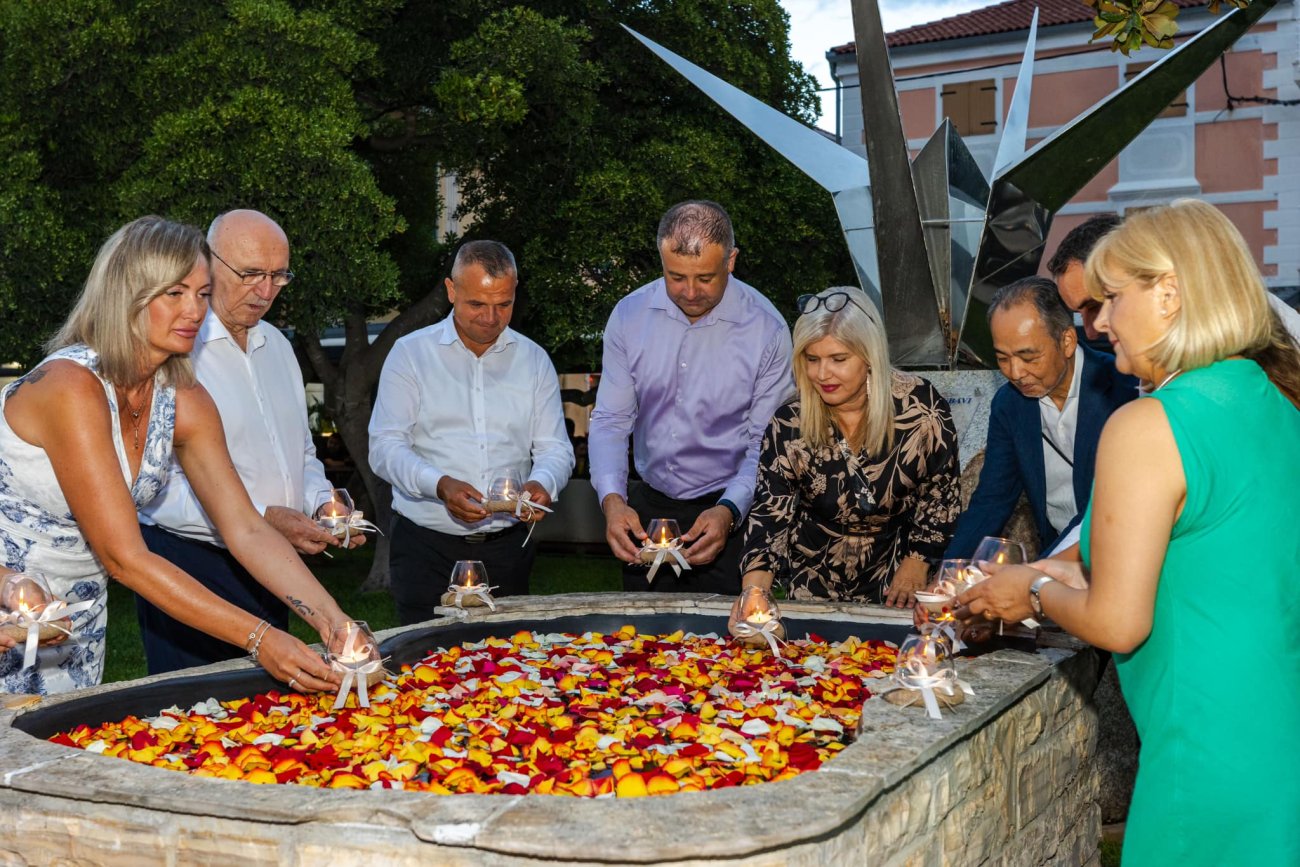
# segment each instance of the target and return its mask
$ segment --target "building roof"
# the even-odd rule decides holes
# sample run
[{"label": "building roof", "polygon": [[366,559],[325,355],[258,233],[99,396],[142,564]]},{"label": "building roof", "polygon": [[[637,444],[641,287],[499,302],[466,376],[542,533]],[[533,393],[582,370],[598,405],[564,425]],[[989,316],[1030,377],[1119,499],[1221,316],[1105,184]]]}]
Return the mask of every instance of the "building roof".
[{"label": "building roof", "polygon": [[[1080,0],[1006,0],[1008,1],[936,21],[910,27],[887,34],[887,44],[892,48],[964,38],[1028,30],[1035,7],[1039,9],[1039,27],[1046,27],[1055,25],[1088,22],[1094,18],[1094,9]],[[855,53],[855,42],[831,48],[831,54],[846,55]],[[1173,0],[1183,8],[1205,5],[1208,0]]]}]

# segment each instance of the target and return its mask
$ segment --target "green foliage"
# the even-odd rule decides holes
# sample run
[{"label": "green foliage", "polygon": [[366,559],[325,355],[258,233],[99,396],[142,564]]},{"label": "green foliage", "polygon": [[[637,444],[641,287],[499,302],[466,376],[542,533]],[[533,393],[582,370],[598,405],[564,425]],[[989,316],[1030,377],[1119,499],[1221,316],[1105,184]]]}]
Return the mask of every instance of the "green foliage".
[{"label": "green foliage", "polygon": [[439,108],[465,130],[447,157],[462,179],[465,211],[476,219],[468,234],[502,239],[520,255],[522,291],[518,326],[551,349],[561,367],[593,367],[599,359],[598,336],[614,303],[627,292],[659,274],[653,238],[658,218],[669,205],[687,198],[714,198],[732,213],[741,250],[736,273],[785,306],[808,288],[853,281],[853,273],[828,196],[629,36],[619,24],[626,24],[792,115],[811,121],[816,98],[813,82],[788,56],[788,19],[776,0],[653,3],[642,0],[535,0],[525,6],[481,1],[478,14],[447,22],[454,33],[449,66],[441,71],[435,91]]},{"label": "green foliage", "polygon": [[[1180,7],[1170,0],[1083,0],[1096,10],[1094,25],[1096,29],[1090,41],[1110,38],[1112,51],[1118,51],[1126,55],[1146,45],[1161,49],[1172,49],[1179,28],[1176,22]],[[1251,0],[1211,0],[1208,11],[1218,15],[1223,1],[1235,8],[1246,8]]]},{"label": "green foliage", "polygon": [[275,315],[308,332],[359,307],[369,313],[383,312],[398,300],[396,264],[381,245],[405,227],[391,198],[382,193],[369,166],[356,152],[355,142],[369,132],[353,94],[353,78],[373,72],[376,46],[357,32],[354,25],[374,26],[393,2],[290,3],[283,0],[235,0],[198,5],[174,0],[54,0],[34,4],[15,1],[0,3],[0,120],[4,189],[0,197],[0,237],[6,253],[0,272],[0,338],[8,360],[34,361],[41,341],[65,316],[100,241],[119,224],[150,211],[204,226],[217,214],[234,206],[256,207],[278,218],[294,242],[293,266],[300,278],[283,293]]},{"label": "green foliage", "polygon": [[[461,180],[466,236],[500,238],[519,254],[523,281],[517,326],[552,350],[560,367],[592,367],[599,359],[599,333],[615,301],[660,271],[652,233],[666,207],[685,198],[715,198],[734,215],[741,254],[736,273],[785,305],[798,293],[854,277],[828,197],[631,38],[619,25],[627,24],[796,117],[811,121],[816,98],[813,81],[788,56],[788,19],[776,0],[235,0],[196,4],[174,0],[0,0],[0,338],[8,357],[29,362],[67,311],[101,239],[124,221],[151,211],[203,225],[229,207],[257,207],[279,220],[290,236],[297,279],[282,293],[272,315],[303,333],[411,305],[439,291],[458,237],[438,237],[440,178],[452,170]],[[367,380],[379,364],[366,360]]]}]

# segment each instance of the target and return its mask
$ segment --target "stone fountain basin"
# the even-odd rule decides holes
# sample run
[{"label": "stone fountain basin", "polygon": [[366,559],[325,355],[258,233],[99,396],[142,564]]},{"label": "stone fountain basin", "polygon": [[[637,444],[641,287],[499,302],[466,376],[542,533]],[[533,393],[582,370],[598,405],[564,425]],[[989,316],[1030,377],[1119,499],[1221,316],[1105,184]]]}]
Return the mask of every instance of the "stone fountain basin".
[{"label": "stone fountain basin", "polygon": [[[1096,722],[1088,700],[1096,680],[1096,654],[1076,646],[1038,649],[1021,637],[1019,650],[1004,647],[958,663],[976,695],[937,721],[879,700],[866,702],[859,740],[821,768],[789,780],[713,791],[627,800],[527,795],[437,795],[398,791],[344,791],[199,778],[51,744],[40,739],[60,729],[145,714],[212,696],[229,700],[279,686],[259,670],[241,660],[52,698],[25,712],[0,712],[0,812],[9,831],[0,838],[0,862],[45,863],[61,860],[98,864],[302,864],[313,863],[424,864],[649,863],[672,864],[980,864],[992,857],[1025,864],[1094,862],[1099,832],[1096,777],[1091,764]],[[611,632],[628,622],[644,632],[724,632],[730,599],[672,594],[583,594],[502,599],[496,611],[456,612],[417,627],[378,635],[395,665],[418,660],[428,649],[523,630]],[[813,630],[833,641],[852,635],[898,641],[910,630],[910,612],[844,603],[789,603],[781,605],[792,638]]]}]

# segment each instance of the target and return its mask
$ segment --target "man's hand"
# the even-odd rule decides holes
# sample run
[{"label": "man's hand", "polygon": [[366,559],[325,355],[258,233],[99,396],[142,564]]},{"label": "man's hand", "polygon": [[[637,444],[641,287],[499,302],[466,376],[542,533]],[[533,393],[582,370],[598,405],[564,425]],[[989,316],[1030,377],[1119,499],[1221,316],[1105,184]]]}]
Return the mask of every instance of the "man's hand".
[{"label": "man's hand", "polygon": [[489,513],[482,506],[484,495],[467,482],[445,475],[439,480],[436,490],[436,495],[444,504],[453,517],[465,523],[476,523],[489,517]]},{"label": "man's hand", "polygon": [[300,511],[278,506],[267,506],[264,516],[265,520],[284,537],[299,553],[311,555],[319,553],[329,546],[339,546],[342,540],[334,536]]},{"label": "man's hand", "polygon": [[[545,507],[551,507],[552,499],[543,485],[530,479],[523,486],[525,492],[529,494],[529,501]],[[547,513],[537,510],[530,510],[525,507],[521,514],[521,520],[534,523],[542,520]]]},{"label": "man's hand", "polygon": [[[637,514],[622,497],[616,494],[608,494],[601,505],[606,519],[606,538],[612,552],[618,559],[628,563],[635,563],[639,561],[639,543],[644,541],[647,537]],[[633,537],[638,543],[632,542]]]},{"label": "man's hand", "polygon": [[703,510],[692,527],[681,537],[684,544],[686,559],[693,566],[704,565],[713,562],[722,551],[725,546],[732,521],[731,511],[725,506],[721,505]]},{"label": "man's hand", "polygon": [[891,607],[906,608],[915,605],[915,592],[924,588],[928,579],[928,565],[925,561],[912,557],[904,557],[894,576],[887,593],[885,604]]}]

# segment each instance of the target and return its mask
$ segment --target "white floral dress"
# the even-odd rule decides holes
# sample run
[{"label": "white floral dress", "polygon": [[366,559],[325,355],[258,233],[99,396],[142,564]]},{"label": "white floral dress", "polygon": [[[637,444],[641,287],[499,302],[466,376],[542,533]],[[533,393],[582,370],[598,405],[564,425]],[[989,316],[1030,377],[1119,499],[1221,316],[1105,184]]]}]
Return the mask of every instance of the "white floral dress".
[{"label": "white floral dress", "polygon": [[[50,694],[96,685],[102,679],[107,615],[107,576],[72,515],[45,451],[17,437],[4,415],[4,403],[31,376],[31,372],[0,391],[0,554],[0,561],[11,570],[43,573],[55,595],[71,604],[89,599],[94,604],[73,616],[72,637],[60,645],[40,648],[36,664],[24,670],[22,644],[0,655],[0,692]],[[113,440],[125,483],[129,485],[137,509],[152,500],[166,483],[172,454],[175,417],[175,390],[156,381],[139,475],[132,481],[118,419],[119,409],[113,385],[100,376],[113,420]],[[32,370],[59,358],[81,364],[98,376],[98,354],[82,344],[57,351]]]}]

